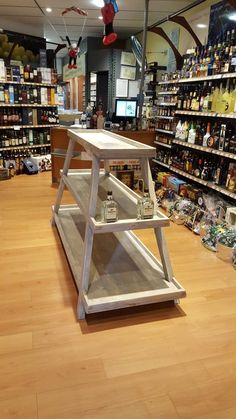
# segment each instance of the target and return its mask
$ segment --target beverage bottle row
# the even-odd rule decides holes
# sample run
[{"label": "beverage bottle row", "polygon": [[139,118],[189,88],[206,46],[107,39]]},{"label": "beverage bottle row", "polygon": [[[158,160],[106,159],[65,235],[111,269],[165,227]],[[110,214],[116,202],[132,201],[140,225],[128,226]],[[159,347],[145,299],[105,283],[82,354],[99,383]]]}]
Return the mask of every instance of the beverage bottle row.
[{"label": "beverage bottle row", "polygon": [[55,69],[40,67],[35,68],[28,64],[24,65],[26,66],[20,65],[12,65],[5,68],[6,77],[6,81],[20,82],[38,83],[57,84],[57,73]]},{"label": "beverage bottle row", "polygon": [[176,129],[176,125],[177,125],[175,120],[158,120],[156,123],[156,129],[161,129],[169,131],[175,131]]},{"label": "beverage bottle row", "polygon": [[0,84],[0,103],[5,104],[10,104],[14,105],[19,104],[19,105],[24,104],[35,104],[52,105],[56,105],[57,97],[55,87],[48,87],[28,86],[24,85],[22,86],[6,84]]},{"label": "beverage bottle row", "polygon": [[218,43],[213,45],[208,44],[201,47],[197,47],[191,50],[191,51],[184,60],[183,66],[181,71],[169,75],[165,72],[162,76],[162,81],[173,79],[197,77],[203,77],[230,72],[231,73],[236,72],[236,40],[235,29],[227,31]]},{"label": "beverage bottle row", "polygon": [[21,129],[19,130],[4,130],[4,132],[1,131],[0,138],[0,148],[23,146],[45,145],[50,143],[50,130],[48,129],[41,130],[25,129]]},{"label": "beverage bottle row", "polygon": [[59,118],[58,113],[56,109],[53,110],[49,109],[38,109],[26,108],[22,109],[14,108],[4,108],[0,110],[0,126],[4,126],[25,125],[48,125],[52,124],[55,125],[59,123]]},{"label": "beverage bottle row", "polygon": [[212,148],[236,154],[236,123],[226,123],[218,122],[210,123],[212,122],[194,121],[189,121],[187,120],[183,121],[179,120],[176,129],[175,137],[176,139],[188,142],[194,144]]},{"label": "beverage bottle row", "polygon": [[197,85],[197,86],[190,85],[182,86],[179,92],[177,99],[177,109],[190,111],[211,112],[230,114],[236,114],[236,83],[235,79],[231,80],[229,79],[219,83],[206,82],[201,86]]},{"label": "beverage bottle row", "polygon": [[4,151],[0,152],[0,168],[5,168],[9,169],[10,176],[19,175],[23,173],[24,173],[24,168],[23,161],[25,158],[29,158],[29,157],[42,155],[42,156],[46,155],[50,152],[50,148],[46,147],[43,147],[39,148],[30,150],[26,149],[16,149],[9,151]]},{"label": "beverage bottle row", "polygon": [[212,159],[194,151],[194,152],[187,150],[182,150],[177,148],[173,155],[169,152],[163,151],[159,151],[157,155],[158,160],[163,162],[174,167],[192,175],[200,179],[211,182],[222,187],[226,187],[227,178],[229,170],[229,162],[225,159],[221,158],[220,160],[216,158]]},{"label": "beverage bottle row", "polygon": [[158,107],[157,114],[157,116],[163,116],[174,117],[175,113],[175,109],[171,108],[167,106],[160,106],[162,107]]}]

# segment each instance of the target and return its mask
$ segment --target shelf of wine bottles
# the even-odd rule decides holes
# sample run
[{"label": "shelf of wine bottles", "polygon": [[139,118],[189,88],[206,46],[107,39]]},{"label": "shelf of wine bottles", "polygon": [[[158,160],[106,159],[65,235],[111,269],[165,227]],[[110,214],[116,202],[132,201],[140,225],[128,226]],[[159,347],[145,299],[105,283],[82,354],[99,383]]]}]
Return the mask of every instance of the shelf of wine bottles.
[{"label": "shelf of wine bottles", "polygon": [[54,125],[59,124],[59,118],[58,114],[57,109],[51,108],[44,109],[40,108],[25,108],[21,109],[15,108],[4,108],[0,110],[0,129],[7,126],[22,125],[26,126],[31,125],[37,126],[40,125]]},{"label": "shelf of wine bottles", "polygon": [[0,149],[5,149],[11,147],[15,147],[22,146],[26,147],[31,146],[35,146],[37,145],[42,146],[50,144],[50,129],[46,129],[34,130],[32,128],[28,129],[22,129],[16,130],[7,128],[9,129],[0,134]]},{"label": "shelf of wine bottles", "polygon": [[10,171],[10,176],[19,175],[24,173],[24,167],[23,160],[30,157],[40,156],[44,156],[50,154],[50,146],[45,145],[43,146],[23,147],[17,147],[6,150],[0,151],[0,168],[6,168]]}]

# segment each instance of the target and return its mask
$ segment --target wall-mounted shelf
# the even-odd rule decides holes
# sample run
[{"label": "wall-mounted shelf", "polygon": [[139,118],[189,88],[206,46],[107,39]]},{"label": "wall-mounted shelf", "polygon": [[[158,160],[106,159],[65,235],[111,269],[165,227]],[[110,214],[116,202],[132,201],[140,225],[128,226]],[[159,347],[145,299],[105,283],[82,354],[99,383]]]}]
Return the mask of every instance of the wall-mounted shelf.
[{"label": "wall-mounted shelf", "polygon": [[170,135],[175,135],[175,132],[173,131],[163,129],[157,128],[156,127],[155,131],[158,132]]},{"label": "wall-mounted shelf", "polygon": [[154,141],[154,144],[167,148],[171,149],[172,147],[172,145],[171,144],[167,144],[159,141]]},{"label": "wall-mounted shelf", "polygon": [[231,159],[236,160],[236,154],[218,150],[210,148],[211,147],[206,147],[195,144],[190,144],[190,143],[179,140],[174,139],[171,141],[175,144],[180,145],[180,146],[194,149],[208,153],[216,154],[217,155]]},{"label": "wall-mounted shelf", "polygon": [[178,108],[175,112],[175,114],[180,115],[186,115],[193,116],[206,117],[221,118],[236,119],[236,114],[230,114],[211,112],[204,112],[192,111],[178,110]]}]

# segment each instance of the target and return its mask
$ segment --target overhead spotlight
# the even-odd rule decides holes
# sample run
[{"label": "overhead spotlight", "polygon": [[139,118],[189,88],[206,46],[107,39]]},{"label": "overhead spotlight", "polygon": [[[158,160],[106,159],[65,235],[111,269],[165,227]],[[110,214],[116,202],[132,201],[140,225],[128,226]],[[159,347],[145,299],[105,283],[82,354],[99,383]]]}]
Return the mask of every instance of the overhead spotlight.
[{"label": "overhead spotlight", "polygon": [[46,10],[49,14],[50,13],[52,12],[52,9],[49,7],[47,7]]},{"label": "overhead spotlight", "polygon": [[236,13],[233,13],[229,14],[228,18],[230,19],[228,20],[235,21],[236,21]]},{"label": "overhead spotlight", "polygon": [[104,6],[104,1],[102,0],[93,0],[92,2],[94,6],[99,7],[100,7],[100,8]]},{"label": "overhead spotlight", "polygon": [[207,28],[207,25],[206,24],[202,24],[200,23],[196,25],[198,28]]}]

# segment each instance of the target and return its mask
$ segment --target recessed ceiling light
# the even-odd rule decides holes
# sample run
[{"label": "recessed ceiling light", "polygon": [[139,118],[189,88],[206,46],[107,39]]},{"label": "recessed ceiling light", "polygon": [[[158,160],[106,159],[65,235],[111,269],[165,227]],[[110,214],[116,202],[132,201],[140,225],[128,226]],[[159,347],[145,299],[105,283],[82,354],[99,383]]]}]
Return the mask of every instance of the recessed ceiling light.
[{"label": "recessed ceiling light", "polygon": [[99,16],[98,19],[102,20],[104,18],[101,16]]},{"label": "recessed ceiling light", "polygon": [[100,7],[100,8],[104,6],[104,0],[93,0],[92,2],[94,6],[99,7]]},{"label": "recessed ceiling light", "polygon": [[207,25],[206,24],[202,24],[200,23],[196,25],[198,28],[207,28]]},{"label": "recessed ceiling light", "polygon": [[48,13],[52,12],[52,9],[49,7],[47,7],[46,10]]},{"label": "recessed ceiling light", "polygon": [[229,20],[236,21],[236,13],[233,13],[228,16]]}]

